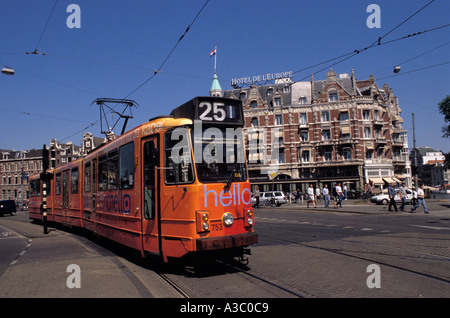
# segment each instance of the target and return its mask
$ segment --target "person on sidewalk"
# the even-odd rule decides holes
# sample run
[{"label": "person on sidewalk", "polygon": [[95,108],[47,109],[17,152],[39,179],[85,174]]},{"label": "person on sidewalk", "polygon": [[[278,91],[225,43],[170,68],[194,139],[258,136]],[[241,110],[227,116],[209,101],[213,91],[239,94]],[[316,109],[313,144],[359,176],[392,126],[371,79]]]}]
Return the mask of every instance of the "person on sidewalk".
[{"label": "person on sidewalk", "polygon": [[399,194],[402,201],[402,204],[400,208],[401,211],[405,211],[406,203],[406,196],[407,196],[406,192],[405,183],[403,182],[399,189]]},{"label": "person on sidewalk", "polygon": [[418,201],[416,205],[411,209],[411,212],[413,212],[422,204],[424,208],[424,213],[427,214],[429,213],[427,207],[426,202],[425,204],[424,192],[423,188],[424,186],[423,183],[417,191],[417,201]]},{"label": "person on sidewalk", "polygon": [[255,206],[258,210],[260,208],[259,203],[260,205],[260,191],[258,186],[257,185],[254,193],[254,194],[256,202]]},{"label": "person on sidewalk", "polygon": [[335,204],[335,208],[340,207],[342,208],[342,200],[344,196],[343,195],[341,184],[342,183],[338,183],[338,185],[336,187],[336,191],[337,195]]},{"label": "person on sidewalk", "polygon": [[394,206],[395,212],[398,212],[398,209],[396,205],[395,199],[396,193],[395,188],[395,184],[392,182],[388,188],[389,202],[388,211],[392,211],[392,208],[390,207]]},{"label": "person on sidewalk", "polygon": [[312,184],[310,184],[310,186],[307,191],[308,197],[307,201],[307,205],[308,209],[309,207],[310,202],[312,202],[315,209],[316,207],[316,205],[314,195],[314,189]]},{"label": "person on sidewalk", "polygon": [[318,185],[315,189],[315,194],[316,204],[318,204],[320,199],[320,189]]},{"label": "person on sidewalk", "polygon": [[325,184],[323,189],[322,191],[323,197],[324,195],[325,208],[328,208],[329,206],[330,198],[329,194],[329,190],[327,184]]}]

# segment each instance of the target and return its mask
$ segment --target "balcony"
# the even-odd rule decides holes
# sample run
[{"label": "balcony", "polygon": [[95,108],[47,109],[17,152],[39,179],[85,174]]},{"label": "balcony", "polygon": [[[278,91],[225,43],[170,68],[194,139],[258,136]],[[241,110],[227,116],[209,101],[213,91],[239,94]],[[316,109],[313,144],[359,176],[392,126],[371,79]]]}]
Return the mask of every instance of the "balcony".
[{"label": "balcony", "polygon": [[340,145],[351,144],[349,145],[356,143],[356,141],[350,137],[342,137],[340,138],[339,139],[339,143]]},{"label": "balcony", "polygon": [[383,145],[387,144],[387,143],[386,139],[378,137],[375,137],[374,143],[379,145]]}]

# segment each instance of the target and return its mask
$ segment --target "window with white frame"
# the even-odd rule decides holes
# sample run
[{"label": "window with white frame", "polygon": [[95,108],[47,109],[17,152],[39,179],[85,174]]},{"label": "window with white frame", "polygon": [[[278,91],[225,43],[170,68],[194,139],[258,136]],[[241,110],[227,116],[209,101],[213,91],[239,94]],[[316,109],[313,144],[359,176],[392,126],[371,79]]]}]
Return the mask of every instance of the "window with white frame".
[{"label": "window with white frame", "polygon": [[364,127],[364,138],[366,139],[370,139],[371,137],[371,128],[369,127]]},{"label": "window with white frame", "polygon": [[302,152],[302,162],[306,163],[310,162],[310,151],[308,150],[306,150]]},{"label": "window with white frame", "polygon": [[283,123],[282,115],[276,115],[275,117],[275,121],[276,125],[280,126],[284,124]]},{"label": "window with white frame", "polygon": [[300,113],[300,117],[299,120],[300,124],[305,124],[309,123],[307,121],[307,114],[305,113]]}]

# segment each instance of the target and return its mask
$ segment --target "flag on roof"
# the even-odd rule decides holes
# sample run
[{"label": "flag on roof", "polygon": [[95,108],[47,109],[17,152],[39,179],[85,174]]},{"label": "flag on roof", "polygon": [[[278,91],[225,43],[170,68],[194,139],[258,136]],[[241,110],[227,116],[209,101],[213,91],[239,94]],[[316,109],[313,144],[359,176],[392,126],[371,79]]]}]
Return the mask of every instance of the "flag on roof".
[{"label": "flag on roof", "polygon": [[210,54],[210,56],[212,56],[216,55],[217,49],[216,47]]}]

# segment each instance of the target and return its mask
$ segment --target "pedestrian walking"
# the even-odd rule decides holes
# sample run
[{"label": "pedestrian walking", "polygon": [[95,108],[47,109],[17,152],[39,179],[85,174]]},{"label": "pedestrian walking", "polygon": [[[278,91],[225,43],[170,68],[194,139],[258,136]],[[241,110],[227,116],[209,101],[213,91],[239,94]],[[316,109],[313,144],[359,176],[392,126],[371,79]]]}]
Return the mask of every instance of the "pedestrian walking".
[{"label": "pedestrian walking", "polygon": [[329,190],[327,184],[325,184],[323,189],[322,192],[322,193],[324,197],[325,208],[328,208],[329,206],[330,197],[329,194]]},{"label": "pedestrian walking", "polygon": [[344,183],[343,188],[344,200],[347,200],[347,187],[346,183]]},{"label": "pedestrian walking", "polygon": [[314,197],[314,189],[312,184],[310,184],[310,186],[307,191],[308,197],[307,201],[307,205],[308,209],[309,207],[310,202],[312,202],[315,209],[316,207],[316,205]]},{"label": "pedestrian walking", "polygon": [[335,208],[340,207],[342,207],[343,192],[342,191],[341,183],[338,183],[337,187],[336,185],[337,201],[335,203]]},{"label": "pedestrian walking", "polygon": [[333,186],[332,193],[334,200],[334,208],[337,208],[337,204],[338,200],[337,195],[338,197],[337,190],[337,186],[336,184]]},{"label": "pedestrian walking", "polygon": [[315,195],[316,203],[318,203],[320,199],[320,189],[318,185],[315,189]]},{"label": "pedestrian walking", "polygon": [[399,194],[402,201],[402,204],[400,208],[401,211],[405,211],[406,203],[406,192],[405,183],[403,182],[399,189]]},{"label": "pedestrian walking", "polygon": [[255,206],[258,210],[260,207],[259,208],[260,199],[260,193],[259,188],[257,185],[254,193],[254,194],[256,202]]},{"label": "pedestrian walking", "polygon": [[423,183],[417,191],[417,203],[411,210],[411,212],[413,212],[422,204],[424,208],[424,213],[427,214],[429,213],[425,201],[425,197],[423,188],[424,186]]},{"label": "pedestrian walking", "polygon": [[392,205],[394,208],[396,213],[398,210],[398,209],[396,205],[395,199],[396,193],[394,185],[396,185],[392,182],[388,188],[389,202],[388,211],[392,211]]}]

